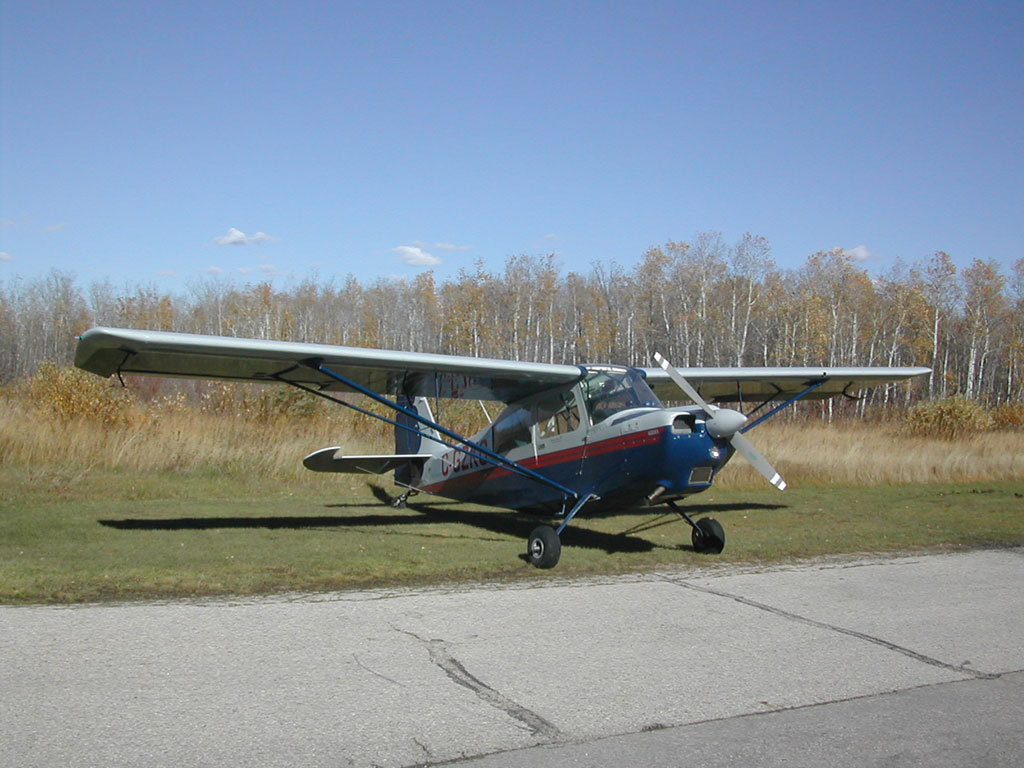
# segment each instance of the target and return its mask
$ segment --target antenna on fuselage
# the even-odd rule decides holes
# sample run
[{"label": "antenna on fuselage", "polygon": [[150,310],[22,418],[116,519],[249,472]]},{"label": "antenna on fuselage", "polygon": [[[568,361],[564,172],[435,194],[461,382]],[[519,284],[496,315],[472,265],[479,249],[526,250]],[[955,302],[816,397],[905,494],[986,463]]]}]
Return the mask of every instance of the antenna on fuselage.
[{"label": "antenna on fuselage", "polygon": [[489,424],[493,424],[493,419],[490,415],[482,399],[477,401],[484,413],[489,423]]}]

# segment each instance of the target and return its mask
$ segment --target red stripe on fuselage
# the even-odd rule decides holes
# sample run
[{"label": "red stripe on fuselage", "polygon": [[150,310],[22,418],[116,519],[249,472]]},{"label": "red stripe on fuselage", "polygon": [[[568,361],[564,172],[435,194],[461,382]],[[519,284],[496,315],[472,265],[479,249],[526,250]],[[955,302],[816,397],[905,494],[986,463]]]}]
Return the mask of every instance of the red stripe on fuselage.
[{"label": "red stripe on fuselage", "polygon": [[[669,427],[662,427],[614,437],[591,444],[586,444],[525,459],[516,463],[526,468],[534,470],[570,462],[576,462],[599,455],[651,445],[657,443],[667,431]],[[457,488],[474,483],[481,483],[489,479],[495,479],[514,474],[512,470],[502,467],[489,466],[467,472],[458,476],[425,486],[423,490],[443,496],[445,489]]]}]

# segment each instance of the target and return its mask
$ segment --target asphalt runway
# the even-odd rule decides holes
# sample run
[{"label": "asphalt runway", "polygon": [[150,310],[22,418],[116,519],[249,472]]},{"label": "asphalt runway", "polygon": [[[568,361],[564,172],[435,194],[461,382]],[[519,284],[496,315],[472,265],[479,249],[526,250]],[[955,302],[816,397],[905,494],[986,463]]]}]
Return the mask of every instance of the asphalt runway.
[{"label": "asphalt runway", "polygon": [[759,571],[722,567],[573,582],[557,578],[530,585],[342,593],[235,601],[197,601],[76,607],[0,607],[0,766],[411,766],[452,761],[471,766],[773,765],[802,766],[1024,766],[1024,549],[799,564]]}]

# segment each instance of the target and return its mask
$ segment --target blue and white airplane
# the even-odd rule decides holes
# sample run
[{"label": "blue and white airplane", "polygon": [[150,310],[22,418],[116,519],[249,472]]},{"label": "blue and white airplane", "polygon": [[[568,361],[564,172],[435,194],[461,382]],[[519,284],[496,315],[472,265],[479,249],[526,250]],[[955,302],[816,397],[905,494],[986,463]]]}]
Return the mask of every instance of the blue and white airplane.
[{"label": "blue and white airplane", "polygon": [[[787,484],[744,434],[798,399],[849,396],[865,388],[927,374],[928,367],[781,368],[675,368],[657,354],[658,367],[642,369],[611,365],[563,365],[139,330],[95,328],[80,336],[74,364],[99,376],[146,375],[287,384],[395,425],[396,445],[394,454],[351,456],[332,446],[307,455],[303,464],[313,471],[381,474],[393,471],[395,483],[406,490],[393,503],[402,507],[410,495],[420,493],[538,513],[559,524],[537,526],[528,537],[527,560],[541,569],[555,566],[561,554],[560,534],[581,509],[624,508],[640,503],[668,505],[690,523],[695,551],[719,553],[726,543],[722,526],[710,516],[695,520],[676,502],[707,489],[735,453],[741,453],[779,491]],[[430,399],[463,398],[503,402],[507,407],[489,426],[469,438],[446,428],[433,419]],[[395,411],[394,420],[375,414],[336,395],[357,392]],[[756,403],[747,413],[717,405],[724,402]],[[659,398],[690,401],[694,404],[667,408]]]}]

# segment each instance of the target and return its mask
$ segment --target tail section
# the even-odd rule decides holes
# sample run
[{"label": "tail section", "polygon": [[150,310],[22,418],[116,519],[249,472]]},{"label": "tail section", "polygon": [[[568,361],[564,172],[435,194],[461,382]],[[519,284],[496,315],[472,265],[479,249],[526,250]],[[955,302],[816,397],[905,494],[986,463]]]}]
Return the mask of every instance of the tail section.
[{"label": "tail section", "polygon": [[[399,412],[396,420],[399,425],[395,429],[395,453],[387,455],[369,455],[349,456],[343,455],[339,447],[324,448],[311,454],[304,459],[304,466],[313,471],[326,472],[382,474],[394,470],[396,484],[415,488],[421,479],[424,462],[441,454],[446,447],[430,437],[441,438],[436,430],[421,424],[410,416]],[[412,399],[401,395],[397,404],[413,411],[421,417],[433,422],[433,417],[427,399],[419,397]]]},{"label": "tail section", "polygon": [[[427,454],[438,455],[444,451],[444,446],[433,438],[441,438],[437,431],[418,422],[403,413],[398,413],[397,421],[401,426],[395,426],[395,453],[400,454]],[[426,398],[416,397],[411,399],[403,395],[398,397],[397,404],[405,408],[415,411],[420,417],[433,422],[434,418]]]},{"label": "tail section", "polygon": [[[396,420],[400,426],[395,426],[395,454],[421,454],[440,455],[445,449],[444,445],[431,438],[440,438],[438,432],[432,428],[418,422],[406,414],[399,412]],[[417,463],[407,463],[395,469],[395,480],[397,484],[408,486],[418,485],[422,469],[422,462]],[[398,405],[416,412],[422,418],[434,423],[434,418],[427,399],[420,397],[410,398],[401,394],[396,401]]]}]

